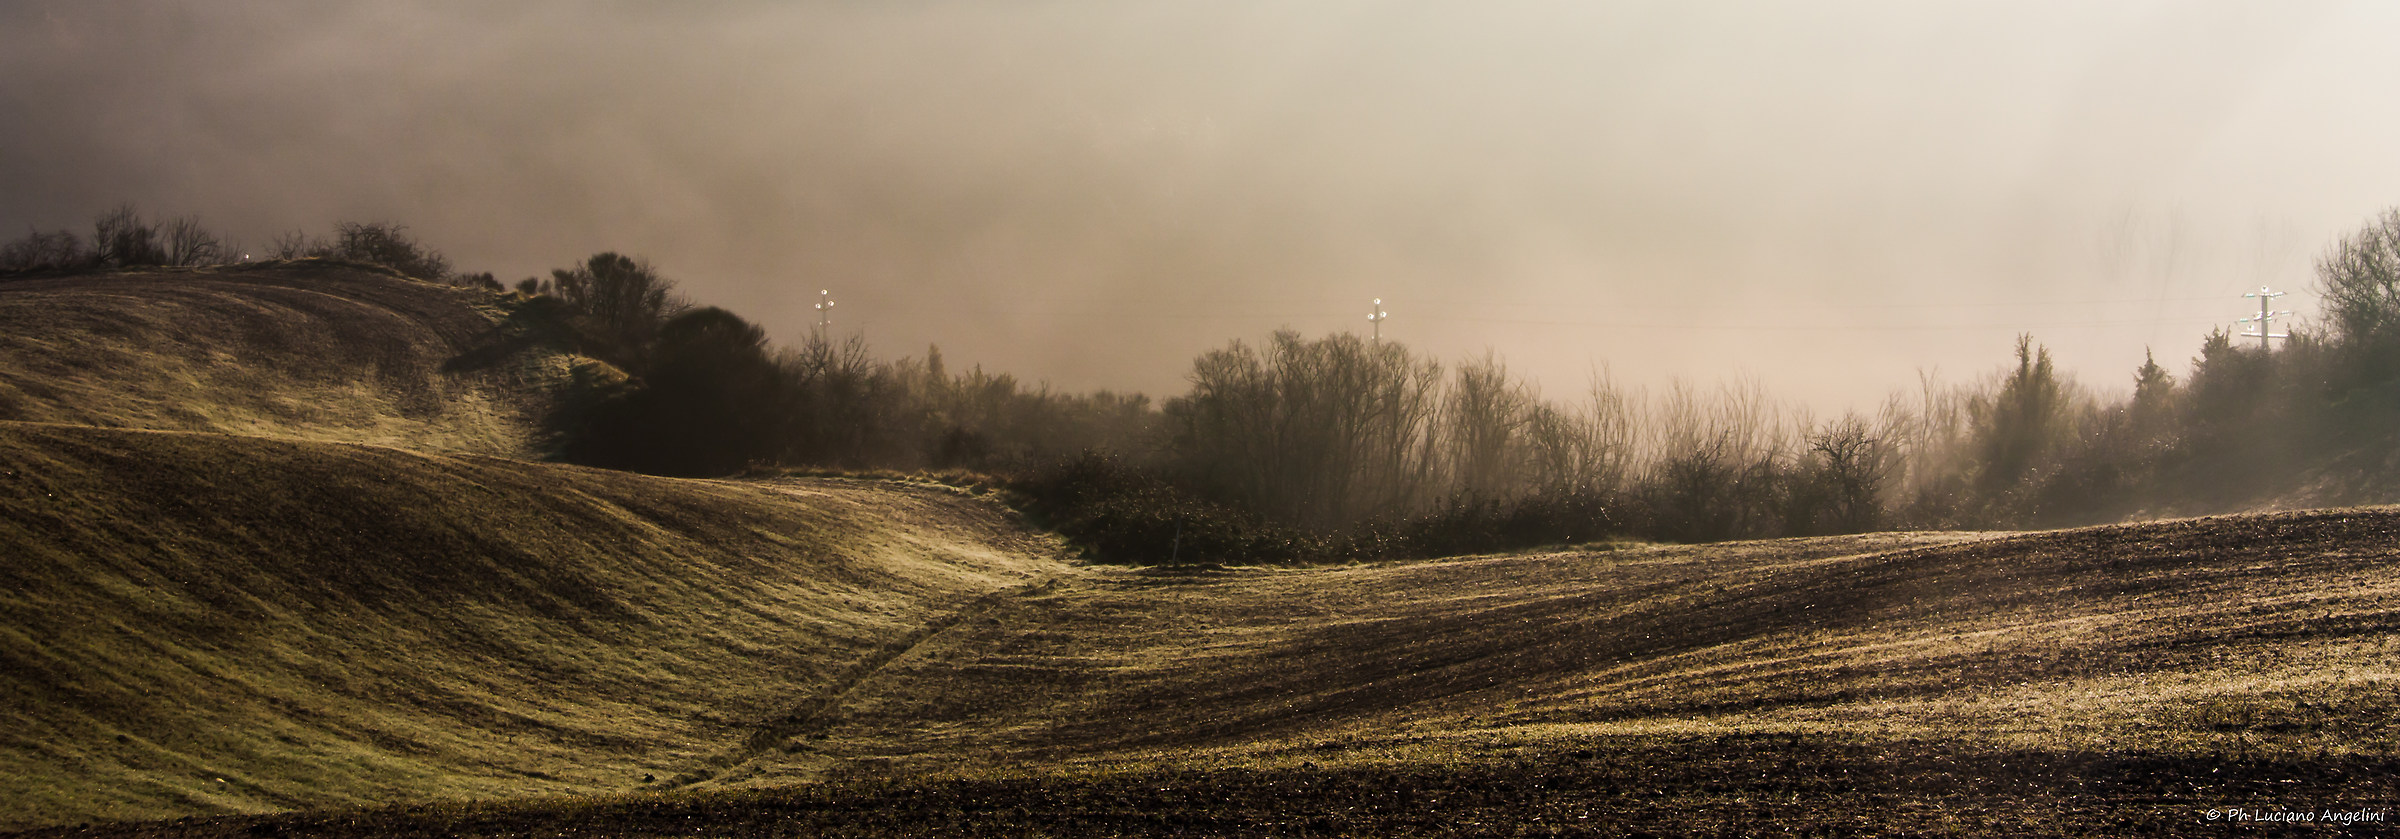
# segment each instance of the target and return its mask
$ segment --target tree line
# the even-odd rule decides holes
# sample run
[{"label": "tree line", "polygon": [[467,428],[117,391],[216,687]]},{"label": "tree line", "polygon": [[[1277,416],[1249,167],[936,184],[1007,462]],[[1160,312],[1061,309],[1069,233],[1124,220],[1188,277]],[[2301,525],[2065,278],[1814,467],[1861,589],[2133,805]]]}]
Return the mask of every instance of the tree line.
[{"label": "tree line", "polygon": [[1138,450],[1156,415],[1147,397],[1110,393],[1070,394],[1024,385],[1008,374],[949,370],[937,346],[920,356],[885,362],[874,357],[863,339],[813,331],[792,347],[774,347],[763,328],[719,307],[689,305],[648,262],[604,252],[518,291],[533,301],[554,300],[585,337],[584,350],[629,375],[595,389],[596,397],[572,401],[556,425],[561,459],[592,465],[672,475],[716,475],[774,466],[894,469],[1016,470],[1082,451]]},{"label": "tree line", "polygon": [[258,259],[283,260],[317,258],[382,265],[416,279],[500,288],[490,273],[468,274],[455,272],[445,255],[410,237],[405,226],[384,222],[338,222],[330,237],[296,230],[279,235],[256,253],[206,227],[196,214],[155,220],[144,216],[131,204],[124,204],[96,216],[88,239],[71,230],[29,229],[23,236],[0,244],[0,273],[69,273],[163,267],[195,267],[233,264]]},{"label": "tree line", "polygon": [[[1446,364],[1393,341],[1279,331],[1256,343],[1236,340],[1192,360],[1188,392],[1157,403],[1139,394],[1060,392],[977,367],[953,371],[938,349],[889,361],[859,339],[812,330],[787,347],[732,311],[687,302],[653,264],[609,252],[512,286],[518,309],[565,325],[579,352],[594,359],[550,422],[557,459],[669,475],[719,475],[779,468],[955,470],[997,477],[1033,513],[1109,558],[1128,561],[1308,561],[1433,555],[1626,538],[1697,541],[1905,529],[2064,526],[2139,517],[2220,512],[2275,501],[2327,504],[2394,500],[2400,493],[2400,209],[2334,244],[2316,266],[2324,316],[2269,352],[2221,330],[2204,337],[2185,381],[2147,357],[2119,393],[2104,393],[2063,375],[2031,335],[2017,338],[2011,362],[1975,382],[1946,383],[1929,376],[1871,409],[1822,418],[1774,399],[1754,380],[1707,387],[1678,382],[1654,393],[1617,385],[1602,371],[1568,398],[1550,398],[1491,353]],[[0,248],[0,270],[58,270],[198,263],[227,253],[193,221],[146,222],[128,207],[101,216],[88,243],[68,232],[34,233]],[[269,257],[323,256],[384,264],[409,275],[507,292],[488,274],[462,275],[396,225],[342,223],[331,238],[280,236]]]}]

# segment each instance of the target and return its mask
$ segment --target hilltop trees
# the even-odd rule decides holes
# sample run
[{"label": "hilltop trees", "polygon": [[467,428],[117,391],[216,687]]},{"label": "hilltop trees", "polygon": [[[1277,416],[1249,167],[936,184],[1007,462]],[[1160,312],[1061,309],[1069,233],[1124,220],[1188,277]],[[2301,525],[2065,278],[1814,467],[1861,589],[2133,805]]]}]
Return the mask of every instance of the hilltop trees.
[{"label": "hilltop trees", "polygon": [[226,243],[193,216],[180,216],[161,223],[144,218],[132,204],[122,204],[97,216],[93,222],[93,234],[88,246],[72,232],[29,229],[24,237],[0,246],[0,271],[74,271],[100,268],[189,267],[222,263],[228,258]]},{"label": "hilltop trees", "polygon": [[125,204],[98,217],[94,223],[92,260],[99,265],[122,268],[167,264],[167,253],[159,240],[157,227],[141,218],[131,204]]},{"label": "hilltop trees", "polygon": [[336,238],[330,247],[316,254],[347,260],[382,265],[407,276],[432,282],[444,282],[452,279],[452,270],[447,258],[438,251],[419,242],[407,235],[405,226],[383,222],[342,222],[336,225]]},{"label": "hilltop trees", "polygon": [[582,337],[585,350],[628,374],[624,380],[595,380],[551,419],[560,457],[573,462],[673,475],[723,475],[757,463],[892,468],[944,467],[1013,468],[1097,446],[1125,452],[1145,446],[1151,408],[1146,399],[1108,394],[1069,396],[1022,388],[1014,378],[982,371],[950,375],[935,348],[922,360],[878,361],[858,335],[842,339],[813,330],[795,347],[775,348],[761,328],[722,308],[689,308],[673,292],[674,284],[644,260],[604,251],[571,268],[553,270],[550,281],[520,284],[519,292],[552,297]]},{"label": "hilltop trees", "polygon": [[[123,204],[95,217],[89,243],[69,231],[29,230],[25,236],[0,246],[0,271],[73,271],[162,267],[196,267],[229,264],[249,259],[238,244],[207,228],[195,214],[156,221],[144,217],[132,204]],[[273,259],[334,259],[384,266],[407,276],[430,282],[452,282],[496,288],[488,274],[456,274],[443,254],[408,235],[406,226],[383,222],[339,222],[331,241],[294,230],[275,236],[261,255]]]},{"label": "hilltop trees", "polygon": [[184,216],[169,220],[164,229],[164,264],[183,267],[217,263],[223,261],[223,244],[216,235],[203,227],[197,216]]},{"label": "hilltop trees", "polygon": [[601,356],[623,363],[638,363],[661,325],[685,305],[672,293],[674,283],[662,277],[649,263],[610,251],[593,255],[577,266],[552,271],[552,286],[559,297],[580,315]]},{"label": "hilltop trees", "polygon": [[0,246],[0,271],[64,271],[82,268],[90,265],[90,256],[82,242],[74,233],[65,230],[49,231],[29,229],[25,236]]}]

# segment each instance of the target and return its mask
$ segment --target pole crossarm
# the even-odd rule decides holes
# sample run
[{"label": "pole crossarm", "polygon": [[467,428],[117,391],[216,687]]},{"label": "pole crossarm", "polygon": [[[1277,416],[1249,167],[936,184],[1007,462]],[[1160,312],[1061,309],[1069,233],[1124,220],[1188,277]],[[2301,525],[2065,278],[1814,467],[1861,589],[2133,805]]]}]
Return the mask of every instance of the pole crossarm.
[{"label": "pole crossarm", "polygon": [[2284,316],[2294,314],[2289,310],[2270,310],[2271,301],[2275,298],[2285,296],[2286,292],[2275,292],[2263,285],[2257,292],[2245,293],[2244,298],[2258,298],[2260,306],[2259,316],[2255,317],[2245,317],[2237,319],[2237,324],[2257,324],[2253,330],[2240,333],[2240,337],[2259,337],[2262,353],[2269,349],[2268,340],[2272,338],[2290,338],[2289,333],[2276,333],[2272,331],[2272,322],[2278,316]]}]

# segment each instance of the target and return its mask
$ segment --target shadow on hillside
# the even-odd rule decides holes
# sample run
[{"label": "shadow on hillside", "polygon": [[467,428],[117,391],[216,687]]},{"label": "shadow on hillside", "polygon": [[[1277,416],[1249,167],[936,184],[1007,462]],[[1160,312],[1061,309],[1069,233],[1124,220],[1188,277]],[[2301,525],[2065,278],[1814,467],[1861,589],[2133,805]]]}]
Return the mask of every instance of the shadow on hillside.
[{"label": "shadow on hillside", "polygon": [[513,304],[501,322],[467,342],[465,350],[443,362],[440,369],[445,373],[466,373],[486,371],[520,358],[529,351],[546,346],[581,353],[581,337],[568,321],[568,314],[563,304],[548,297],[538,297]]}]

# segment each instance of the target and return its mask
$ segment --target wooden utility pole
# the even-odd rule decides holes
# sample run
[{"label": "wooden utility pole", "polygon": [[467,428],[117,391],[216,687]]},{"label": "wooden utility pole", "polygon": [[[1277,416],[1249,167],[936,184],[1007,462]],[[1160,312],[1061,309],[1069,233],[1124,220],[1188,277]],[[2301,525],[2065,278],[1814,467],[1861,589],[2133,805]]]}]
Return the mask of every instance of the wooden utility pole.
[{"label": "wooden utility pole", "polygon": [[1380,323],[1389,316],[1382,308],[1380,298],[1375,298],[1373,302],[1374,308],[1368,316],[1368,319],[1374,327],[1373,340],[1378,344],[1380,340]]}]

